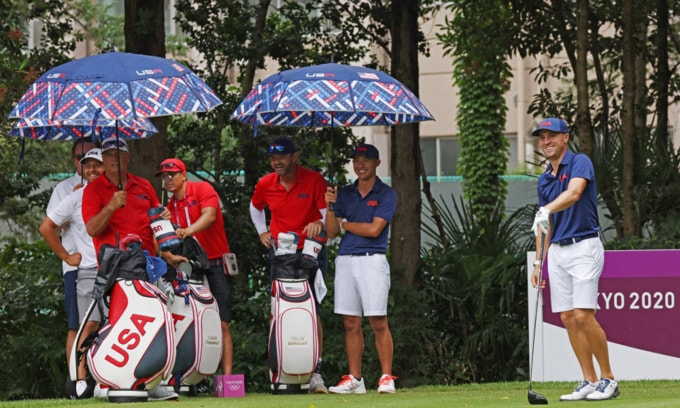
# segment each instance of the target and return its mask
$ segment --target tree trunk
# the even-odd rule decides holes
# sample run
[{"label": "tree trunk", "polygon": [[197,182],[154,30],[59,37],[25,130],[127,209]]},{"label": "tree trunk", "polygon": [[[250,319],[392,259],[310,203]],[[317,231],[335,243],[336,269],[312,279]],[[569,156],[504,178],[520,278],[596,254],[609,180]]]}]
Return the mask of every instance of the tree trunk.
[{"label": "tree trunk", "polygon": [[658,97],[656,101],[657,123],[655,138],[656,149],[660,153],[668,151],[668,121],[670,72],[669,68],[668,51],[669,8],[668,5],[668,0],[658,0],[656,9],[657,15],[657,31],[656,48],[657,74]]},{"label": "tree trunk", "polygon": [[635,102],[635,68],[634,37],[634,13],[633,0],[623,0],[623,53],[622,57],[623,77],[623,108],[621,114],[623,157],[622,187],[623,227],[624,236],[629,236],[635,233],[634,206],[633,197],[634,175],[634,164]]},{"label": "tree trunk", "polygon": [[[153,0],[143,1],[125,0],[125,51],[132,53],[166,57],[165,39],[164,0]],[[157,165],[168,156],[167,133],[167,125],[168,121],[166,117],[151,118],[159,133],[154,135],[149,138],[141,140],[131,140],[127,141],[131,151],[130,172],[151,181],[160,199],[162,195],[160,180],[153,176]]]},{"label": "tree trunk", "polygon": [[[244,159],[244,171],[245,185],[247,189],[252,189],[256,184],[258,179],[261,175],[259,169],[259,164],[260,156],[257,142],[253,136],[253,127],[244,125],[241,128],[243,133],[242,138],[242,155]],[[262,50],[262,39],[265,28],[266,18],[271,0],[260,0],[256,19],[253,28],[252,49],[257,50]],[[254,84],[255,73],[260,61],[264,58],[259,54],[250,58],[245,67],[241,84],[242,100],[252,88]]]},{"label": "tree trunk", "polygon": [[577,108],[576,123],[578,140],[580,150],[592,158],[594,145],[593,143],[592,128],[589,106],[588,81],[587,77],[588,63],[587,57],[588,49],[588,25],[589,7],[588,0],[577,0],[577,31],[576,58],[575,77],[577,92]]},{"label": "tree trunk", "polygon": [[[419,124],[394,126],[391,133],[391,159],[392,185],[397,192],[398,200],[397,209],[391,225],[391,264],[403,278],[403,283],[412,286],[420,266],[420,217],[422,204],[419,181],[421,154],[419,142]],[[417,96],[419,92],[418,81],[419,76],[418,61],[418,0],[404,0],[391,2],[392,18],[391,22],[392,52],[391,71],[393,76],[410,89]]]}]

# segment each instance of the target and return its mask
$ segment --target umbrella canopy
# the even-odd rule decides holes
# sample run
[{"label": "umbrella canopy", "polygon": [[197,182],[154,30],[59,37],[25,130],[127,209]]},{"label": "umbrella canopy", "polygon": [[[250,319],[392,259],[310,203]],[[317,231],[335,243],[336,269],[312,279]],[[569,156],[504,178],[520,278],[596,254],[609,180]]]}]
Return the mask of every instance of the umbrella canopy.
[{"label": "umbrella canopy", "polygon": [[187,67],[174,61],[159,57],[129,53],[109,52],[72,61],[56,67],[46,72],[30,87],[10,114],[10,118],[57,120],[79,120],[92,121],[100,108],[100,119],[135,119],[207,111],[222,103],[212,90]]},{"label": "umbrella canopy", "polygon": [[408,88],[392,77],[380,71],[369,68],[333,63],[319,65],[283,71],[270,76],[253,88],[233,113],[232,117],[246,124],[261,125],[313,127],[336,126],[354,126],[391,125],[431,120],[435,119],[424,105]]},{"label": "umbrella canopy", "polygon": [[39,140],[57,140],[72,141],[91,136],[93,140],[100,140],[118,134],[118,137],[127,139],[148,137],[158,132],[155,126],[146,118],[138,119],[99,119],[93,127],[92,121],[62,120],[36,119],[20,119],[10,131],[8,135]]}]

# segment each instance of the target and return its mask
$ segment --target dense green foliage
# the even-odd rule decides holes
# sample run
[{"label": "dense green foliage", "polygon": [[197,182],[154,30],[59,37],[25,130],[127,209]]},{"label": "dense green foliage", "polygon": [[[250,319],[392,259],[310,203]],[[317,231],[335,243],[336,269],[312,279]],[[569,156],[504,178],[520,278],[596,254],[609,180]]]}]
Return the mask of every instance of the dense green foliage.
[{"label": "dense green foliage", "polygon": [[44,242],[38,242],[34,244],[11,244],[4,247],[0,253],[0,343],[2,347],[0,354],[0,400],[42,398],[58,396],[62,395],[67,371],[64,347],[64,339],[66,332],[66,319],[63,309],[63,287],[60,261],[51,252]]},{"label": "dense green foliage", "polygon": [[[508,142],[504,135],[506,114],[508,110],[504,94],[509,90],[510,68],[506,60],[512,39],[511,11],[507,2],[494,0],[476,1],[457,1],[446,2],[446,8],[452,12],[452,17],[447,19],[438,38],[453,61],[453,73],[454,83],[459,89],[460,101],[456,117],[458,125],[461,150],[459,161],[459,172],[463,177],[463,191],[471,206],[472,213],[481,220],[493,212],[502,216],[508,184],[500,177],[505,174],[508,152]],[[486,13],[478,13],[479,8],[485,9]],[[499,220],[491,220],[494,224]]]}]

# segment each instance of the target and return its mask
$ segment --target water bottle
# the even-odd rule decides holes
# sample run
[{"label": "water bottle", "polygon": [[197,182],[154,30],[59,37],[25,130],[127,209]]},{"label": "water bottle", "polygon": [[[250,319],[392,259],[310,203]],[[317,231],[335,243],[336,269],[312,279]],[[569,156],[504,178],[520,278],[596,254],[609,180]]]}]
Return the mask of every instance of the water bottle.
[{"label": "water bottle", "polygon": [[161,206],[159,207],[155,207],[148,210],[148,215],[150,219],[150,225],[161,251],[170,251],[176,249],[181,243],[170,220],[162,219],[160,214],[166,209]]}]

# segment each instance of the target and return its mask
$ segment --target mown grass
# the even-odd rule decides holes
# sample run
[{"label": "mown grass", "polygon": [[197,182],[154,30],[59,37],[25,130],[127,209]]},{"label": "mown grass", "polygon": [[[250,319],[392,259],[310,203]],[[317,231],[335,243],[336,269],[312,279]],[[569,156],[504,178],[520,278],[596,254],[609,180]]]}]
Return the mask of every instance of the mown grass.
[{"label": "mown grass", "polygon": [[[181,396],[179,401],[137,403],[121,404],[125,407],[162,407],[239,408],[268,407],[287,408],[439,408],[460,407],[469,408],[528,407],[527,382],[509,382],[507,383],[475,384],[456,386],[428,386],[406,389],[399,389],[396,395],[381,395],[372,390],[364,395],[291,395],[247,394],[245,398],[219,399],[212,397],[193,397]],[[534,383],[533,390],[545,396],[551,404],[560,404],[575,408],[583,406],[600,406],[649,408],[680,407],[680,381],[646,381],[620,381],[621,396],[615,400],[598,402],[579,402],[559,403],[559,396],[570,391],[574,384],[562,382]],[[91,400],[73,401],[63,400],[45,400],[1,401],[0,407],[32,407],[41,408],[67,406],[71,407],[102,406],[109,403],[105,400]]]}]

